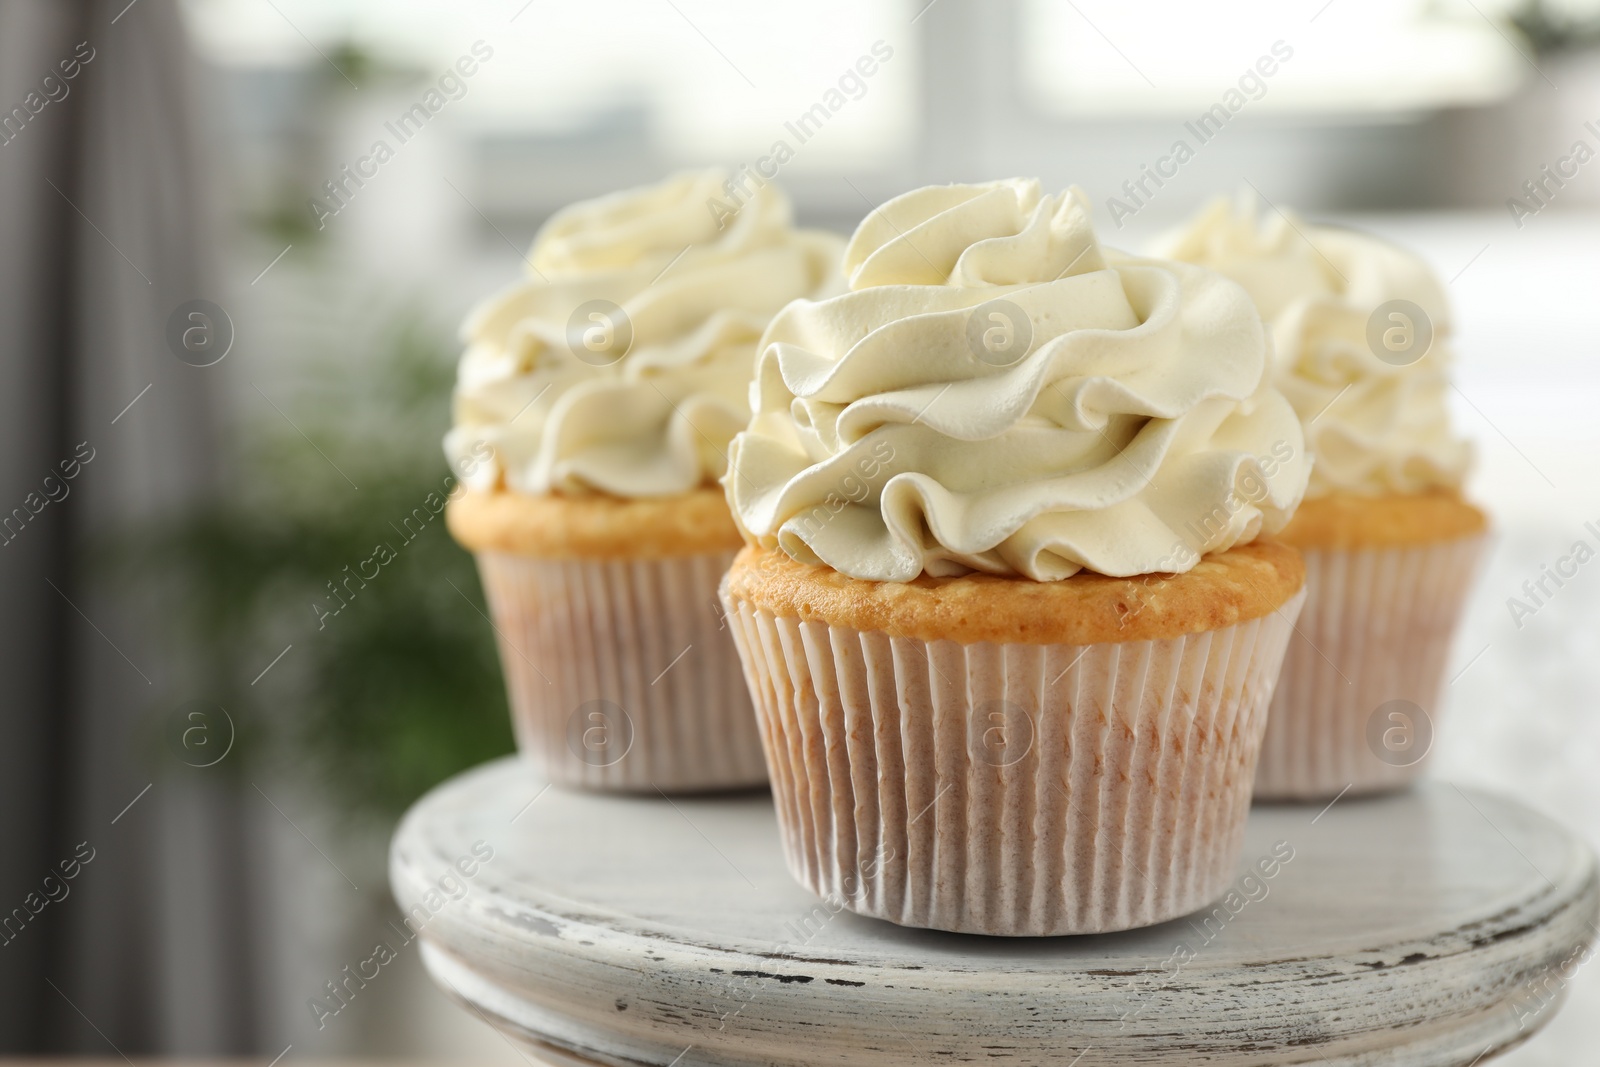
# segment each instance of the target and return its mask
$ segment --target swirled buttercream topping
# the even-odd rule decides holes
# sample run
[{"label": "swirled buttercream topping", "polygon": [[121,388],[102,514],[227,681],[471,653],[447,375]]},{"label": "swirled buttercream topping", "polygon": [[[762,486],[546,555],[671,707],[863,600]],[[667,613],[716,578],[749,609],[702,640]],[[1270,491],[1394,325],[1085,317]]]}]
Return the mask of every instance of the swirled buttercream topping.
[{"label": "swirled buttercream topping", "polygon": [[773,315],[792,299],[841,291],[837,265],[843,241],[830,234],[794,229],[790,201],[774,187],[731,189],[723,171],[676,175],[657,185],[579,203],[556,214],[541,228],[527,261],[527,277],[476,307],[462,327],[466,349],[459,366],[453,428],[445,438],[445,453],[461,479],[474,489],[507,488],[529,494],[598,492],[632,498],[678,495],[718,479],[725,472],[728,441],[746,424],[756,342]]},{"label": "swirled buttercream topping", "polygon": [[861,579],[898,581],[976,571],[1054,581],[1086,569],[1113,576],[1187,571],[1201,557],[1282,527],[1304,490],[1308,469],[1300,426],[1286,400],[1266,382],[1267,344],[1262,323],[1245,291],[1220,275],[1187,265],[1137,258],[1099,246],[1081,190],[1046,196],[1035,180],[918,189],[882,205],[857,228],[843,259],[851,291],[829,299],[796,301],[777,316],[762,339],[749,427],[733,441],[725,484],[736,517],[749,539]]},{"label": "swirled buttercream topping", "polygon": [[1214,269],[1240,283],[1253,297],[1274,338],[1276,383],[1302,419],[1314,465],[1307,496],[1320,497],[1339,490],[1365,495],[1412,494],[1440,487],[1459,488],[1471,464],[1471,446],[1452,431],[1448,414],[1451,316],[1445,293],[1436,276],[1419,257],[1375,237],[1347,229],[1312,225],[1276,212],[1259,222],[1253,204],[1213,202],[1180,233],[1161,242],[1159,253]]}]

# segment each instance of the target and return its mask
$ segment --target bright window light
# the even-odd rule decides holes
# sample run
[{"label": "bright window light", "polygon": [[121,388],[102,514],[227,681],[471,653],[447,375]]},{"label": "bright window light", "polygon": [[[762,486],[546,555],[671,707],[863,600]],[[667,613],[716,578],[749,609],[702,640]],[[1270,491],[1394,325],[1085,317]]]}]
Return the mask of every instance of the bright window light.
[{"label": "bright window light", "polygon": [[[818,0],[779,8],[728,0],[589,0],[581,4],[518,0],[451,5],[412,0],[188,0],[187,11],[202,51],[227,66],[278,65],[314,62],[347,42],[381,59],[440,71],[480,37],[497,51],[459,110],[460,121],[481,132],[540,135],[580,131],[620,111],[638,111],[665,152],[688,159],[752,159],[785,138],[797,149],[793,166],[798,170],[868,165],[903,154],[912,139],[916,82],[915,35],[902,0]],[[802,149],[784,127],[825,99],[834,104],[824,130]],[[856,68],[865,55],[873,74],[863,79]]]},{"label": "bright window light", "polygon": [[1291,52],[1248,106],[1256,112],[1403,112],[1492,101],[1508,95],[1524,77],[1536,76],[1529,49],[1513,29],[1470,8],[1442,13],[1426,0],[1219,0],[1203,4],[1185,0],[1144,0],[1132,4],[1114,0],[1023,0],[1023,79],[1026,92],[1043,111],[1062,116],[1121,114],[1185,114],[1214,105],[1262,56]]}]

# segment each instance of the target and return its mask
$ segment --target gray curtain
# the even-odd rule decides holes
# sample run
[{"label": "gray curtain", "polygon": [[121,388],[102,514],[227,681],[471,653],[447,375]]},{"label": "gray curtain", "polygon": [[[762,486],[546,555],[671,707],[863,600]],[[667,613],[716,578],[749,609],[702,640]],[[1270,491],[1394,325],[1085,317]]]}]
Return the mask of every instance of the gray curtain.
[{"label": "gray curtain", "polygon": [[217,452],[209,372],[176,359],[164,338],[170,311],[195,297],[227,304],[207,250],[214,216],[207,178],[216,162],[197,116],[196,70],[174,0],[0,0],[0,175],[0,695],[0,920],[0,1053],[222,1054],[254,1052],[251,883],[239,790],[223,771],[200,772],[164,758],[149,726],[197,694],[184,692],[181,655],[162,643],[164,603],[158,574],[130,587],[98,564],[103,549],[150,516],[170,515],[215,484]]}]

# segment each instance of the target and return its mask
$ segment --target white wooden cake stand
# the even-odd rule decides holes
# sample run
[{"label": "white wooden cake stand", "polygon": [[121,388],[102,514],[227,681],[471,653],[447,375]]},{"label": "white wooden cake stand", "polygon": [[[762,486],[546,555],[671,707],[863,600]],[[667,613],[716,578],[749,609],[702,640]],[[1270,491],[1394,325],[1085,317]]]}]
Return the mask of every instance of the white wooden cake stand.
[{"label": "white wooden cake stand", "polygon": [[1256,808],[1251,817],[1237,894],[1218,909],[1145,930],[1090,937],[1035,939],[987,938],[909,929],[839,911],[802,890],[785,871],[770,800],[763,794],[687,799],[598,796],[545,787],[521,761],[509,757],[464,774],[428,794],[402,821],[391,850],[391,880],[397,899],[421,931],[425,964],[444,989],[548,1062],[571,1065],[924,1065],[929,1063],[1278,1065],[1468,1067],[1520,1043],[1550,1019],[1595,934],[1600,896],[1593,853],[1556,824],[1509,800],[1437,782],[1385,799]]}]

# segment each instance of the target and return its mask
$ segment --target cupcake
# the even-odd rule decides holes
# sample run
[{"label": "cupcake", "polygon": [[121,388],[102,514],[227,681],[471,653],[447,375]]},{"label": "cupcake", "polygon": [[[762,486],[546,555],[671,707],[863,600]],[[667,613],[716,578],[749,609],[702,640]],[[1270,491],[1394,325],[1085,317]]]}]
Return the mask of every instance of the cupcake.
[{"label": "cupcake", "polygon": [[1252,295],[1275,340],[1275,382],[1299,414],[1314,464],[1304,504],[1279,537],[1300,549],[1306,562],[1308,596],[1273,702],[1256,784],[1258,799],[1313,799],[1398,788],[1416,778],[1430,749],[1450,648],[1486,539],[1487,516],[1462,497],[1461,486],[1471,460],[1470,446],[1452,431],[1448,414],[1451,313],[1440,281],[1419,258],[1381,239],[1346,229],[1312,226],[1278,214],[1258,223],[1253,205],[1218,201],[1161,248],[1165,255],[1211,268],[1236,280]]},{"label": "cupcake", "polygon": [[1308,472],[1299,420],[1269,380],[1266,332],[1245,291],[1218,275],[1192,266],[1137,258],[1099,246],[1080,190],[1045,196],[1036,180],[921,188],[882,205],[859,226],[845,252],[846,294],[790,304],[763,335],[749,427],[734,439],[725,487],[746,542],[721,590],[757,708],[787,865],[800,884],[840,907],[910,926],[995,935],[1084,934],[1153,925],[1219,898],[1235,874],[1268,699],[1302,595],[1303,572],[1295,550],[1261,536],[1283,526],[1302,495]]},{"label": "cupcake", "polygon": [[745,188],[709,170],[575,205],[552,216],[533,241],[525,278],[484,302],[467,319],[446,455],[466,491],[454,494],[446,513],[453,536],[476,556],[496,631],[519,747],[551,782],[613,790],[697,791],[759,785],[766,773],[752,709],[716,597],[717,585],[742,542],[717,482],[726,470],[728,441],[746,424],[756,342],[773,315],[792,299],[838,291],[841,238],[793,228],[790,202],[771,184]]}]

